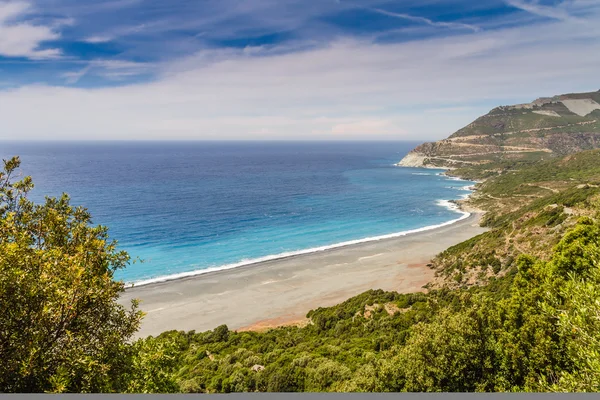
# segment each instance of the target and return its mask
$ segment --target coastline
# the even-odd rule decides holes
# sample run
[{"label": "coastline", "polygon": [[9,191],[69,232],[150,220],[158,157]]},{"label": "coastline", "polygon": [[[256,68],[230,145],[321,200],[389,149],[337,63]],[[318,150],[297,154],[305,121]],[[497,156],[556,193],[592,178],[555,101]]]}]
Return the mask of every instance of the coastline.
[{"label": "coastline", "polygon": [[196,277],[217,272],[254,266],[265,262],[283,260],[291,258],[323,252],[336,249],[340,249],[355,245],[402,237],[416,233],[429,231],[453,224],[469,217],[472,213],[465,210],[456,202],[467,198],[467,196],[457,200],[437,200],[438,205],[462,214],[459,218],[447,221],[439,224],[387,234],[341,242],[333,244],[272,255],[221,266],[162,276],[132,283],[126,283],[126,288],[131,289],[160,283],[164,283]]},{"label": "coastline", "polygon": [[[304,249],[289,251],[241,261],[209,268],[200,269],[145,279],[138,281],[125,283],[126,289],[138,288],[143,286],[175,281],[185,279],[192,278],[216,272],[241,268],[248,267],[271,261],[284,260],[289,258],[317,253],[334,249],[339,249],[354,245],[407,236],[415,233],[433,230],[453,224],[469,217],[473,211],[464,209],[463,204],[475,190],[475,185],[468,185],[461,189],[470,192],[464,194],[458,199],[447,200],[443,199],[437,200],[438,205],[457,213],[462,214],[460,217],[434,225],[430,225],[413,229],[357,239],[349,240],[337,243]],[[460,181],[473,182],[457,177],[445,175],[447,168],[437,168],[431,167],[431,169],[442,170],[436,175],[440,175],[451,181]],[[480,209],[473,212],[482,212]]]},{"label": "coastline", "polygon": [[302,320],[308,311],[313,308],[331,306],[370,289],[394,290],[401,292],[420,291],[433,277],[433,271],[426,266],[430,259],[447,248],[485,231],[479,224],[481,213],[470,213],[460,208],[463,214],[460,218],[435,226],[383,236],[377,239],[353,241],[322,249],[225,269],[209,271],[199,274],[135,286],[127,289],[119,301],[125,305],[135,298],[141,299],[141,309],[147,313],[137,337],[156,335],[167,330],[209,330],[226,323],[230,329],[251,329],[256,325],[266,327],[277,326],[267,321],[276,321],[279,325]]}]

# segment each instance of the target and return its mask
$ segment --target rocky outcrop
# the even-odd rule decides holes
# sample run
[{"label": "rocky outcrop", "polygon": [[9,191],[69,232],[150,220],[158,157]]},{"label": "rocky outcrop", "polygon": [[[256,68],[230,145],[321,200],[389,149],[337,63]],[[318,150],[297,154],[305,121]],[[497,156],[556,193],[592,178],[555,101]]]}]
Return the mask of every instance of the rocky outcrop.
[{"label": "rocky outcrop", "polygon": [[408,154],[396,165],[404,167],[426,167],[428,160],[426,155],[418,152],[413,151]]}]

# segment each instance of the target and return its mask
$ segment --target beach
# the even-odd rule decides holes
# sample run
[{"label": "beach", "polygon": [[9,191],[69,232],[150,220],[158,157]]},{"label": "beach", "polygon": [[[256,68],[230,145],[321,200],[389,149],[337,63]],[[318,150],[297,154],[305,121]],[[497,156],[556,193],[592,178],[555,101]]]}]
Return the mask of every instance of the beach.
[{"label": "beach", "polygon": [[206,331],[223,324],[234,330],[258,330],[286,324],[303,324],[308,311],[320,307],[332,306],[370,289],[380,289],[407,293],[419,291],[433,278],[434,272],[426,265],[435,255],[449,247],[484,232],[485,228],[478,227],[481,214],[474,213],[466,218],[452,224],[403,236],[356,244],[313,253],[305,254],[169,281],[150,284],[127,289],[120,299],[120,304],[128,305],[133,298],[141,301],[141,309],[146,313],[138,337],[157,335],[167,330]]}]

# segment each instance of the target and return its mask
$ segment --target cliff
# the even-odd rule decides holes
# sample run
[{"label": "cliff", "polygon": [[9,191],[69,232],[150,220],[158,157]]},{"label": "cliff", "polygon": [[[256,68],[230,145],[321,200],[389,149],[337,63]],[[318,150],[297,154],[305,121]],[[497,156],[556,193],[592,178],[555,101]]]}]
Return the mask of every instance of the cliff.
[{"label": "cliff", "polygon": [[540,98],[530,103],[498,107],[459,130],[446,139],[436,142],[422,144],[411,151],[398,165],[408,167],[429,167],[452,168],[479,167],[480,171],[487,166],[493,171],[499,163],[526,161],[536,161],[600,147],[600,91],[596,92],[566,94],[547,98]]}]

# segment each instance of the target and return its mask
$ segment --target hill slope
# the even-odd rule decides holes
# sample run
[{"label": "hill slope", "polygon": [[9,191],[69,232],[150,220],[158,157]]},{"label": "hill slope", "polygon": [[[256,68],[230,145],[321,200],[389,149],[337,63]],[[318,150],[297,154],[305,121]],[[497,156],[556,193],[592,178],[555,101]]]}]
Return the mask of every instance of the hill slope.
[{"label": "hill slope", "polygon": [[600,194],[600,150],[596,149],[549,160],[540,161],[531,165],[490,178],[477,185],[477,191],[468,199],[461,201],[471,207],[486,210],[482,223],[491,230],[448,249],[432,260],[432,268],[436,269],[437,278],[429,287],[456,287],[485,284],[491,277],[501,276],[509,271],[520,254],[526,253],[544,260],[551,256],[550,249],[583,217],[589,217],[595,214]]},{"label": "hill slope", "polygon": [[223,325],[210,332],[166,332],[148,342],[175,348],[175,378],[182,392],[309,391],[593,391],[600,390],[600,300],[600,150],[593,150],[536,163],[486,180],[468,202],[487,211],[484,222],[491,230],[444,251],[431,262],[438,279],[430,284],[428,293],[402,294],[371,290],[333,307],[316,309],[307,314],[310,323],[302,327],[288,326],[261,332],[233,332]]},{"label": "hill slope", "polygon": [[485,166],[489,173],[498,171],[504,163],[527,162],[535,161],[600,147],[600,91],[596,92],[567,94],[548,98],[540,98],[531,103],[498,107],[453,134],[449,138],[436,142],[422,144],[410,152],[398,165],[413,167],[434,167],[453,168]]}]

